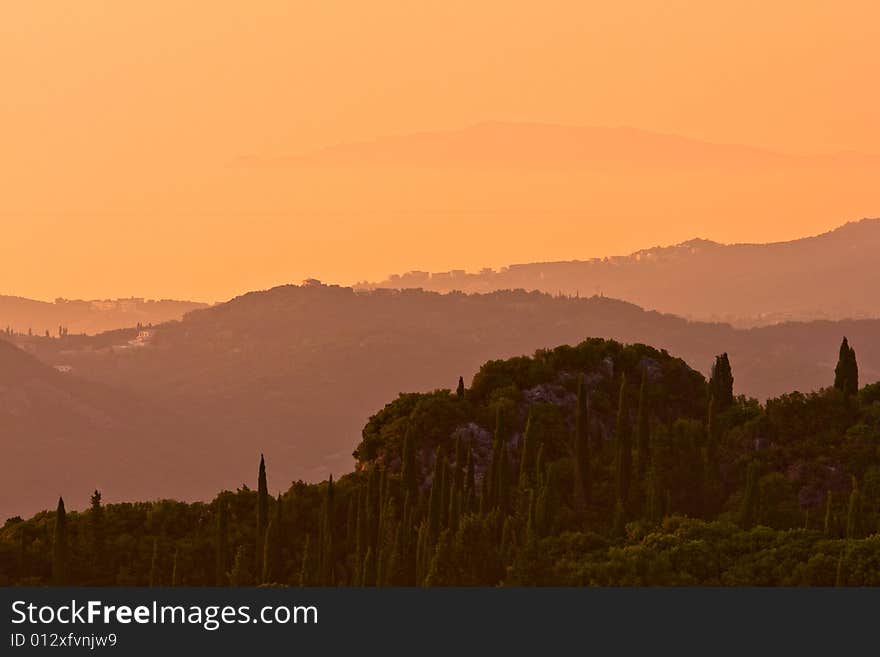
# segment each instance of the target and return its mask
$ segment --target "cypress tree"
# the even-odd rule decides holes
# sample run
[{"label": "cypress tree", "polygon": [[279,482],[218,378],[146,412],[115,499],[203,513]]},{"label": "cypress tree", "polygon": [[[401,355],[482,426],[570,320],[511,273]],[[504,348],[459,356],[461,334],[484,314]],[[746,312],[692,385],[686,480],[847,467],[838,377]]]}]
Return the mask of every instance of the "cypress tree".
[{"label": "cypress tree", "polygon": [[399,573],[399,578],[395,583],[408,586],[414,584],[415,574],[415,563],[413,546],[412,542],[414,530],[414,522],[413,517],[414,511],[410,496],[408,494],[405,496],[402,516],[402,520],[399,526],[400,532],[400,547],[398,559]]},{"label": "cypress tree", "polygon": [[158,543],[156,538],[154,536],[152,544],[152,552],[149,576],[149,587],[158,586]]},{"label": "cypress tree", "polygon": [[230,585],[234,587],[247,586],[252,582],[252,575],[248,569],[246,561],[246,555],[244,547],[240,546],[236,551],[232,569],[229,574],[229,579]]},{"label": "cypress tree", "polygon": [[830,537],[833,529],[833,495],[831,490],[826,492],[824,524],[824,533],[826,537]]},{"label": "cypress tree", "polygon": [[365,554],[367,549],[373,548],[374,559],[377,550],[378,534],[381,509],[381,473],[378,466],[373,466],[370,471],[367,489],[366,512],[367,527]]},{"label": "cypress tree", "polygon": [[223,498],[218,498],[217,505],[218,509],[217,514],[217,521],[215,547],[215,586],[224,586],[227,582],[227,574],[228,566],[227,562],[228,552],[228,511],[226,502]]},{"label": "cypress tree", "polygon": [[508,564],[512,563],[515,557],[516,551],[516,540],[513,516],[507,516],[504,520],[501,537],[500,554],[503,563]]},{"label": "cypress tree", "polygon": [[499,461],[501,457],[501,451],[506,443],[503,413],[500,404],[496,408],[496,419],[495,432],[493,441],[492,458],[488,473],[488,481],[484,488],[485,492],[484,499],[480,501],[486,511],[494,509],[497,505]]},{"label": "cypress tree", "polygon": [[256,539],[256,572],[258,577],[262,574],[263,568],[264,544],[265,535],[268,523],[268,492],[265,463],[263,455],[261,453],[258,475],[257,525],[256,530],[257,534]]},{"label": "cypress tree", "polygon": [[386,506],[389,498],[388,491],[388,470],[383,465],[380,469],[379,482],[379,494],[376,508],[378,521],[376,530],[377,534],[377,545],[381,543],[381,538],[386,529],[384,526]]},{"label": "cypress tree", "polygon": [[467,469],[465,481],[465,495],[466,503],[464,507],[465,511],[472,512],[475,510],[476,497],[475,468],[472,451],[468,449],[467,460]]},{"label": "cypress tree", "polygon": [[846,535],[846,539],[853,539],[860,538],[860,498],[859,491],[855,477],[853,477],[852,488],[848,504],[847,512]]},{"label": "cypress tree", "polygon": [[451,478],[449,470],[449,466],[447,460],[444,456],[441,468],[441,491],[440,514],[440,528],[443,529],[448,526],[451,494]]},{"label": "cypress tree", "polygon": [[650,457],[649,453],[650,445],[649,413],[647,395],[647,378],[646,373],[643,373],[640,389],[636,426],[637,438],[637,472],[639,481],[643,482],[647,473]]},{"label": "cypress tree", "polygon": [[535,466],[534,462],[536,450],[532,415],[530,411],[524,432],[520,460],[520,468],[518,480],[518,484],[521,489],[527,489],[531,487],[534,476],[534,472]]},{"label": "cypress tree", "polygon": [[358,494],[358,510],[356,528],[356,568],[358,580],[360,579],[363,563],[368,545],[368,538],[367,540],[368,529],[366,513],[366,496],[359,489]]},{"label": "cypress tree", "polygon": [[404,522],[402,520],[396,524],[394,532],[393,546],[388,561],[388,565],[381,585],[386,586],[399,586],[406,585],[405,566],[405,555]]},{"label": "cypress tree", "polygon": [[651,522],[655,522],[661,519],[662,515],[662,504],[657,473],[654,464],[650,463],[647,473],[645,485],[646,492],[645,511],[646,518]]},{"label": "cypress tree", "polygon": [[748,529],[754,526],[757,521],[757,515],[758,493],[757,488],[758,468],[757,463],[751,462],[747,470],[746,485],[741,503],[740,514],[740,523],[743,528]]},{"label": "cypress tree", "polygon": [[578,378],[577,400],[575,414],[574,458],[575,472],[575,501],[579,506],[590,502],[592,479],[590,469],[590,448],[588,415],[585,384],[583,373]]},{"label": "cypress tree", "polygon": [[262,580],[264,583],[281,582],[281,555],[282,541],[281,537],[282,527],[282,499],[279,493],[276,502],[276,513],[274,518],[269,522],[264,543],[264,551]]},{"label": "cypress tree", "polygon": [[65,506],[62,497],[59,497],[55,518],[52,566],[52,578],[54,586],[65,586],[68,582],[69,553],[68,548],[67,523]]},{"label": "cypress tree", "polygon": [[835,369],[835,374],[834,387],[848,396],[857,395],[859,387],[858,378],[858,368],[855,351],[848,343],[848,339],[844,337],[840,346],[838,363]]},{"label": "cypress tree", "polygon": [[388,575],[388,564],[394,545],[395,536],[394,535],[397,515],[394,497],[390,495],[387,495],[382,513],[381,530],[378,542],[378,546],[376,556],[376,586],[382,586]]},{"label": "cypress tree", "polygon": [[624,511],[628,508],[629,500],[629,495],[632,467],[632,450],[630,436],[630,432],[626,415],[625,394],[626,379],[624,374],[622,380],[619,401],[615,440],[616,444],[616,485],[617,501]]},{"label": "cypress tree", "polygon": [[360,494],[360,488],[354,493],[348,495],[348,503],[346,517],[346,525],[345,540],[349,548],[354,545],[357,519],[358,501]]},{"label": "cypress tree", "polygon": [[623,536],[625,532],[626,518],[626,512],[623,504],[619,498],[615,505],[612,521],[611,535],[616,538]]},{"label": "cypress tree", "polygon": [[438,446],[435,453],[433,477],[430,490],[428,524],[428,542],[433,546],[439,534],[441,527],[442,499],[443,495],[443,473],[445,470],[445,462]]},{"label": "cypress tree", "polygon": [[456,438],[455,451],[455,458],[453,484],[452,490],[454,494],[462,496],[464,492],[465,460],[465,453],[463,441],[460,435]]},{"label": "cypress tree", "polygon": [[453,492],[450,502],[449,521],[448,527],[452,533],[456,532],[458,528],[461,514],[462,498],[462,492]]},{"label": "cypress tree", "polygon": [[401,477],[404,492],[414,496],[417,492],[417,476],[416,472],[415,441],[411,428],[408,428],[405,434],[403,452]]},{"label": "cypress tree", "polygon": [[330,586],[336,584],[333,577],[334,567],[334,489],[332,473],[329,478],[324,501],[323,508],[322,531],[323,543],[321,551],[321,562],[320,566],[321,576],[321,583],[325,586]]},{"label": "cypress tree", "polygon": [[617,411],[615,427],[614,440],[615,454],[618,449],[622,435],[626,433],[628,424],[627,420],[626,397],[626,376],[624,372],[621,377],[621,381],[619,389]]},{"label": "cypress tree", "polygon": [[836,569],[835,583],[834,586],[837,587],[841,587],[846,585],[844,570],[845,554],[846,550],[842,548],[840,552]]},{"label": "cypress tree", "polygon": [[534,543],[539,537],[536,522],[536,501],[534,489],[529,491],[528,507],[527,530],[527,543]]},{"label": "cypress tree", "polygon": [[364,560],[362,576],[361,580],[364,587],[372,587],[376,586],[376,569],[374,553],[372,547],[369,547]]},{"label": "cypress tree", "polygon": [[104,518],[104,510],[101,504],[101,493],[96,489],[90,499],[91,504],[89,515],[89,526],[91,542],[91,564],[93,571],[98,579],[98,584],[103,579],[99,573],[105,567],[104,554],[105,535]]},{"label": "cypress tree", "polygon": [[415,583],[418,587],[422,585],[427,575],[427,565],[430,558],[429,551],[428,523],[424,521],[419,526],[416,546],[415,567]]},{"label": "cypress tree", "polygon": [[462,377],[460,375],[458,382],[456,393],[458,398],[463,398],[465,394],[465,387],[464,382]]},{"label": "cypress tree", "polygon": [[502,517],[508,513],[510,509],[510,467],[507,446],[502,446],[498,462],[496,492],[495,498],[497,502],[497,508],[502,512]]},{"label": "cypress tree", "polygon": [[178,586],[178,566],[179,548],[175,547],[173,558],[173,562],[171,580],[171,587],[175,587]]},{"label": "cypress tree", "polygon": [[538,449],[536,460],[535,473],[535,478],[536,486],[540,487],[540,486],[544,485],[545,464],[544,463],[544,446],[542,443]]},{"label": "cypress tree", "polygon": [[728,408],[733,402],[733,391],[734,379],[727,352],[716,357],[712,370],[709,385],[710,396],[714,397],[718,412],[722,412]]},{"label": "cypress tree", "polygon": [[314,581],[314,574],[313,551],[311,543],[311,534],[307,534],[305,538],[299,581],[300,587],[307,587],[312,585]]},{"label": "cypress tree", "polygon": [[715,416],[715,401],[713,396],[710,396],[707,415],[706,436],[707,446],[714,457],[714,451],[717,450],[718,441],[717,430],[717,424]]},{"label": "cypress tree", "polygon": [[704,510],[711,515],[717,512],[719,506],[723,500],[723,486],[718,455],[718,444],[717,431],[714,409],[714,397],[710,397],[707,416],[706,439],[706,446],[703,452],[704,470]]}]

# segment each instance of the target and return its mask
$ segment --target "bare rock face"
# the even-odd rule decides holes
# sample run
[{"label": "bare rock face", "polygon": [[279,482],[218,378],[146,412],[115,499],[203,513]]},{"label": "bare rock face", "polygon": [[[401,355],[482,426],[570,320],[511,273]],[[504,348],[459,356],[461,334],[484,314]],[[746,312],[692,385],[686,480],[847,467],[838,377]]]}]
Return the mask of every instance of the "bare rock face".
[{"label": "bare rock face", "polygon": [[[473,455],[475,475],[478,481],[481,480],[487,469],[491,458],[492,446],[494,438],[492,432],[480,426],[473,421],[457,427],[450,437],[453,444],[460,437],[466,449],[470,449]],[[459,466],[464,467],[465,463]]]},{"label": "bare rock face", "polygon": [[648,384],[654,384],[658,382],[662,379],[662,366],[657,360],[649,357],[643,357],[640,362],[640,368],[645,374]]},{"label": "bare rock face", "polygon": [[539,385],[523,391],[523,397],[527,406],[540,402],[553,404],[562,407],[574,406],[576,402],[576,396],[568,391],[561,385],[557,383],[548,383]]}]

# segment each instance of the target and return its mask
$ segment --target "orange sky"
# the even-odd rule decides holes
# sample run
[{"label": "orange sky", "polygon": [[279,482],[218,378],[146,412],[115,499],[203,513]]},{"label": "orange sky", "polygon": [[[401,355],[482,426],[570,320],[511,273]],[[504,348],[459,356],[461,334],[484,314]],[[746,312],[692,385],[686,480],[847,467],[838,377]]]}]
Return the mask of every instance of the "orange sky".
[{"label": "orange sky", "polygon": [[239,292],[312,276],[345,283],[413,268],[445,269],[618,253],[700,235],[721,240],[766,241],[820,232],[849,220],[880,214],[875,171],[656,173],[629,176],[592,172],[324,169],[235,167],[242,154],[271,158],[383,135],[460,128],[487,120],[598,126],[629,126],[715,142],[745,144],[798,154],[848,150],[880,154],[880,86],[877,82],[880,5],[875,2],[745,1],[734,3],[680,1],[515,3],[496,1],[355,2],[274,0],[123,3],[112,0],[68,2],[7,2],[0,4],[0,226],[0,292],[39,298],[145,296],[221,300]]}]

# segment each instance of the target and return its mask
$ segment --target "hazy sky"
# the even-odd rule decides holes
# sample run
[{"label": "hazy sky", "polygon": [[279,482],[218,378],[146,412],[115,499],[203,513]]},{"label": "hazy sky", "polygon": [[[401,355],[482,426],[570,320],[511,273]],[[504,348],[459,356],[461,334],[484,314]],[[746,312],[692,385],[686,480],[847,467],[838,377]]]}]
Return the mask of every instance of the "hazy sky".
[{"label": "hazy sky", "polygon": [[382,135],[464,127],[484,120],[533,121],[570,125],[627,126],[718,142],[746,144],[799,154],[850,150],[880,154],[880,87],[877,83],[880,3],[864,2],[761,1],[515,2],[491,0],[308,2],[292,0],[131,2],[80,0],[73,2],[5,2],[0,5],[0,293],[37,297],[161,296],[220,300],[245,290],[314,277],[347,283],[412,268],[444,269],[619,253],[699,235],[716,239],[762,241],[814,233],[880,211],[872,174],[823,172],[804,177],[780,175],[651,176],[631,180],[566,173],[339,171],[234,166],[240,155],[271,157]]}]

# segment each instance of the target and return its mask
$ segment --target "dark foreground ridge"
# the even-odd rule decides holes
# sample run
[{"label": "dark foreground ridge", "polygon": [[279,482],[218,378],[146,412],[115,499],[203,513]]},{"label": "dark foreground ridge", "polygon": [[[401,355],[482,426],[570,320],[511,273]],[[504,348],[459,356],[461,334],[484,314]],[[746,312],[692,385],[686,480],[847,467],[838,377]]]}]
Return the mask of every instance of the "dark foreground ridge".
[{"label": "dark foreground ridge", "polygon": [[266,461],[260,458],[257,487],[222,492],[209,503],[187,504],[170,500],[104,505],[97,490],[88,511],[67,513],[61,500],[56,511],[8,520],[0,533],[0,585],[245,585],[249,584],[378,586],[451,585],[879,585],[880,571],[880,383],[859,388],[856,353],[844,339],[831,387],[812,394],[790,393],[761,404],[732,394],[734,372],[727,354],[717,357],[709,382],[682,361],[648,346],[593,339],[524,357],[485,363],[468,387],[400,396],[369,419],[355,452],[356,472],[314,485],[298,482],[270,497]]}]

